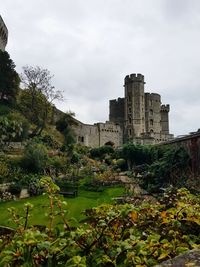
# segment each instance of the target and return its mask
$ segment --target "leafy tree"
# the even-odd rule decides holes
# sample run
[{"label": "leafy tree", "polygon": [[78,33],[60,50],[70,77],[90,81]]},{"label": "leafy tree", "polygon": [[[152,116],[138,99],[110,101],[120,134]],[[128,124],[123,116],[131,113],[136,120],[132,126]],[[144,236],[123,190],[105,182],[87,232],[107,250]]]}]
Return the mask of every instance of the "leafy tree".
[{"label": "leafy tree", "polygon": [[20,80],[19,76],[15,70],[15,65],[14,63],[7,52],[6,51],[4,52],[0,51],[0,101],[3,102],[12,103],[16,101],[16,97],[18,93],[19,89]]},{"label": "leafy tree", "polygon": [[21,81],[23,85],[24,89],[21,93],[20,98],[20,106],[22,111],[33,123],[37,125],[36,129],[33,131],[33,135],[41,134],[42,131],[45,127],[52,110],[52,105],[55,100],[60,100],[63,98],[60,90],[56,90],[54,86],[51,85],[51,81],[52,77],[50,73],[47,69],[43,69],[38,66],[34,67],[30,66],[24,66],[23,69],[23,74],[21,74]]}]

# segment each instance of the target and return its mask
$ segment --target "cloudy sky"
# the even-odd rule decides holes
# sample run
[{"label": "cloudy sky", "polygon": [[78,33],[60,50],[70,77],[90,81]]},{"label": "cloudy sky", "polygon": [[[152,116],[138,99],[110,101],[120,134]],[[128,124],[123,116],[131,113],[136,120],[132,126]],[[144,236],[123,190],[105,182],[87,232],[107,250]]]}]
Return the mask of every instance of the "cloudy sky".
[{"label": "cloudy sky", "polygon": [[49,69],[54,76],[52,83],[58,89],[64,91],[65,102],[55,104],[64,111],[71,110],[76,113],[76,118],[86,123],[91,123],[108,120],[109,107],[109,99],[123,97],[123,82],[125,75],[132,73],[141,73],[145,75],[146,85],[146,91],[162,94],[162,103],[171,105],[170,120],[170,128],[172,133],[179,135],[194,131],[200,127],[200,0],[194,0],[51,0],[2,0],[0,4],[0,12],[9,30],[9,41],[7,49],[16,65],[17,70],[20,74],[24,65],[40,66]]}]

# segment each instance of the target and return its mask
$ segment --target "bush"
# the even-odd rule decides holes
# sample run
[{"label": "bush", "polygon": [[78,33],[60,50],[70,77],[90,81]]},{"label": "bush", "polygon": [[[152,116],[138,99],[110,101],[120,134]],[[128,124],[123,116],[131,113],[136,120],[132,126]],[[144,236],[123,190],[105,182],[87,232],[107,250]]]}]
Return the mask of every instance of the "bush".
[{"label": "bush", "polygon": [[33,172],[38,173],[42,172],[46,166],[48,161],[48,156],[47,149],[44,145],[40,144],[31,143],[25,148],[24,155],[22,159],[22,166],[23,168]]},{"label": "bush", "polygon": [[55,156],[49,159],[49,164],[50,168],[54,171],[55,175],[58,176],[60,172],[65,172],[67,170],[68,166],[68,162],[66,157]]},{"label": "bush", "polygon": [[102,159],[106,156],[104,155],[109,155],[114,153],[114,150],[112,146],[101,146],[103,147],[95,148],[91,149],[90,152],[90,156],[93,158],[98,158]]}]

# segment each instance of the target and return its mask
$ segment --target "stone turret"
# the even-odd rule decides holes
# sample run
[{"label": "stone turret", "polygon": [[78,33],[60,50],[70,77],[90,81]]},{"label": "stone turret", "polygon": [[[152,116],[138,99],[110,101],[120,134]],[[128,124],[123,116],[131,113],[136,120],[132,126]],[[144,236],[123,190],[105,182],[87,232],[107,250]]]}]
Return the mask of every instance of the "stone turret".
[{"label": "stone turret", "polygon": [[133,140],[133,138],[138,137],[143,133],[145,132],[145,113],[144,92],[144,76],[141,74],[131,74],[127,76],[126,75],[124,84],[125,92],[125,129],[126,139],[131,140]]},{"label": "stone turret", "polygon": [[0,17],[0,50],[5,51],[5,48],[7,44],[8,38],[8,31],[6,26],[1,16]]},{"label": "stone turret", "polygon": [[145,117],[146,131],[147,133],[151,133],[151,135],[154,133],[160,133],[161,131],[161,123],[160,125],[161,117],[161,112],[160,114],[161,108],[161,97],[159,94],[153,93],[145,93]]},{"label": "stone turret", "polygon": [[119,99],[110,100],[109,103],[109,121],[113,122],[120,125],[123,129],[124,123],[124,98],[117,98]]},{"label": "stone turret", "polygon": [[170,105],[168,104],[166,105],[161,105],[161,132],[164,134],[169,134],[169,117]]}]

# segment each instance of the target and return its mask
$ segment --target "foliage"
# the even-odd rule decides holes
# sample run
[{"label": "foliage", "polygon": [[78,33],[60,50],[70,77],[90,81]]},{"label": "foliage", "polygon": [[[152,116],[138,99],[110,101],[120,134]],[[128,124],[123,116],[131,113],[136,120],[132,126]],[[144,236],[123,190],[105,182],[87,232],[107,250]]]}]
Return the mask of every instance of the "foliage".
[{"label": "foliage", "polygon": [[101,159],[105,158],[106,155],[109,155],[114,153],[114,150],[112,146],[106,146],[108,145],[97,148],[94,148],[90,150],[90,154],[91,158],[95,158],[94,159],[96,158]]},{"label": "foliage", "polygon": [[37,126],[32,135],[37,135],[41,133],[45,127],[47,122],[50,117],[53,106],[52,105],[53,101],[62,99],[61,91],[55,89],[55,87],[51,85],[51,81],[52,77],[47,69],[43,69],[37,66],[36,67],[28,66],[23,67],[23,74],[21,74],[21,81],[24,87],[24,89],[21,93],[19,100],[20,107],[24,115],[28,117],[33,123],[37,125]]},{"label": "foliage", "polygon": [[185,150],[184,148],[180,147],[181,148],[177,148],[171,147],[173,148],[167,148],[160,159],[151,164],[149,168],[149,175],[144,176],[143,179],[143,186],[147,189],[153,192],[154,191],[158,192],[157,191],[162,187],[166,187],[170,185],[171,184],[172,185],[181,187],[185,185],[186,180],[186,176],[188,172],[190,164],[190,158],[188,154]]},{"label": "foliage", "polygon": [[20,78],[15,70],[15,65],[7,51],[4,52],[0,50],[0,101],[6,103],[6,102],[10,104],[11,102],[11,104],[15,103],[16,99],[19,89]]},{"label": "foliage", "polygon": [[5,181],[9,174],[9,167],[7,163],[4,159],[5,158],[0,158],[0,178],[1,182],[4,181]]},{"label": "foliage", "polygon": [[2,104],[1,102],[0,109],[0,116],[7,115],[12,111],[12,108],[7,104]]},{"label": "foliage", "polygon": [[131,169],[135,166],[138,165],[145,164],[143,163],[148,163],[151,161],[150,154],[150,147],[148,146],[141,145],[130,143],[129,144],[125,144],[122,148],[121,153],[121,157],[125,159],[127,163],[128,168]]},{"label": "foliage", "polygon": [[77,124],[74,118],[75,114],[72,112],[68,112],[64,114],[57,120],[56,125],[56,129],[61,132],[64,136],[64,145],[67,147],[74,144],[75,142],[75,134],[72,128],[72,126],[77,125]]},{"label": "foliage", "polygon": [[[13,193],[11,194],[19,194],[23,188],[27,188],[30,195],[31,196],[36,196],[42,194],[43,190],[39,182],[41,178],[41,175],[35,174],[30,174],[21,173],[21,177],[16,177],[15,180],[14,184],[11,184],[9,191]],[[18,192],[14,193],[13,189],[14,191],[18,190]]]},{"label": "foliage", "polygon": [[120,158],[118,159],[116,161],[116,159],[112,161],[112,166],[113,164],[114,169],[119,170],[117,169],[125,171],[127,169],[126,160],[122,158]]},{"label": "foliage", "polygon": [[35,143],[31,143],[27,145],[24,151],[24,154],[22,160],[22,167],[30,171],[38,173],[43,172],[45,167],[46,167],[48,160],[48,155],[46,147],[44,145]]},{"label": "foliage", "polygon": [[15,120],[9,119],[9,117],[3,116],[1,117],[0,118],[0,145],[2,148],[5,144],[15,140],[21,137],[23,130],[22,126],[22,122]]},{"label": "foliage", "polygon": [[[187,250],[199,247],[200,241],[200,204],[199,197],[192,195],[185,189],[166,193],[160,203],[152,205],[147,203],[137,207],[131,204],[121,205],[103,205],[86,211],[87,219],[76,228],[71,228],[65,215],[67,211],[67,207],[65,202],[61,201],[56,193],[59,189],[49,177],[44,177],[41,183],[45,186],[49,196],[49,210],[47,210],[48,222],[48,227],[43,230],[37,227],[33,227],[29,225],[30,211],[33,207],[28,203],[24,208],[24,216],[19,216],[16,210],[10,209],[13,220],[18,226],[16,232],[10,234],[10,238],[2,238],[0,245],[0,266],[35,266],[95,266],[153,266],[165,260],[175,256]],[[58,216],[62,219],[64,228],[60,231],[53,227],[55,220]],[[170,200],[171,205],[168,204]]]},{"label": "foliage", "polygon": [[27,139],[30,127],[30,123],[28,121],[21,113],[15,111],[13,112],[14,111],[10,112],[7,116],[7,117],[10,121],[14,121],[21,125],[22,130],[20,134],[16,135],[15,140],[13,140],[18,142],[20,141],[25,141],[23,140]]},{"label": "foliage", "polygon": [[54,157],[50,157],[49,160],[48,166],[51,171],[54,175],[55,176],[57,177],[59,174],[60,173],[65,173],[68,169],[69,165],[68,167],[68,162],[66,157],[62,156],[52,156]]}]

